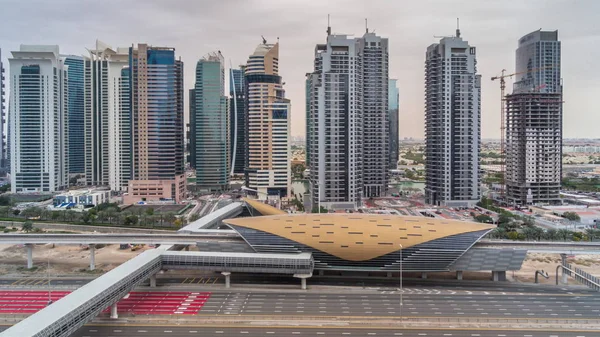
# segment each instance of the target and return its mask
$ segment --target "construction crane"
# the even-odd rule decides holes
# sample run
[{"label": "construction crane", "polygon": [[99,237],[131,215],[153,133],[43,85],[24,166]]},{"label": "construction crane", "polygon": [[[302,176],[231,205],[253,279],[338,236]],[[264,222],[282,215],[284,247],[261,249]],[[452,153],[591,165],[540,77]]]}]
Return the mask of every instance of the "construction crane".
[{"label": "construction crane", "polygon": [[[502,69],[500,76],[495,76],[490,79],[493,81],[500,80],[501,98],[501,123],[500,127],[501,133],[500,156],[500,167],[501,179],[500,183],[501,199],[505,202],[505,127],[505,104],[506,100],[505,93],[506,85],[505,78],[511,78],[514,76],[523,74],[536,72],[538,71],[555,67],[555,65],[550,65],[546,66],[509,74],[506,74],[506,69]],[[545,87],[545,85],[541,85],[533,89],[538,92],[540,89]]]}]

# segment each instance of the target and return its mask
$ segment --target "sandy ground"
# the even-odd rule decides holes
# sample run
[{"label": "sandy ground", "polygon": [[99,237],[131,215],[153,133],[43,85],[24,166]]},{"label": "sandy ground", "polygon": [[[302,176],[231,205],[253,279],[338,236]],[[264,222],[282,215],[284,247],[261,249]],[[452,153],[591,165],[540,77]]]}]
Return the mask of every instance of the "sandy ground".
[{"label": "sandy ground", "polygon": [[[38,268],[34,271],[29,271],[25,270],[26,264],[26,249],[24,246],[12,245],[0,245],[0,276],[4,277],[41,274],[42,275],[64,276],[91,275],[101,273],[110,270],[123,263],[144,251],[151,248],[146,246],[132,253],[131,249],[120,250],[118,245],[107,245],[101,248],[97,247],[95,257],[96,272],[88,272],[90,260],[90,253],[87,246],[63,245],[57,245],[47,244],[45,245],[35,245],[33,252],[33,256],[34,266]],[[48,269],[48,262],[51,267]]]}]

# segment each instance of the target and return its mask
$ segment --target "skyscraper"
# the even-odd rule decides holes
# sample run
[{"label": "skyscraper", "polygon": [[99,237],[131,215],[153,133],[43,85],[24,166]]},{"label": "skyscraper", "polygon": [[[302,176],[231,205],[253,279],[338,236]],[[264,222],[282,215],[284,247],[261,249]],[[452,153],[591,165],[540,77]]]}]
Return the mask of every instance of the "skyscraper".
[{"label": "skyscraper", "polygon": [[307,137],[311,176],[311,200],[314,207],[320,202],[322,206],[329,208],[353,208],[360,204],[363,196],[375,197],[384,195],[387,189],[389,162],[388,71],[388,40],[367,31],[361,38],[350,38],[345,35],[331,35],[328,28],[327,43],[315,46],[314,72],[307,75],[309,110]]},{"label": "skyscraper", "polygon": [[89,56],[85,58],[84,94],[85,108],[84,118],[85,132],[85,168],[87,185],[110,185],[112,191],[126,191],[128,181],[130,177],[130,122],[128,70],[129,62],[128,48],[119,48],[115,50],[101,42],[96,41],[96,49],[88,50]]},{"label": "skyscraper", "polygon": [[389,148],[390,164],[390,169],[397,169],[399,157],[399,91],[397,85],[397,79],[389,79],[388,104],[388,111],[390,127],[389,126],[390,134]]},{"label": "skyscraper", "polygon": [[388,65],[388,39],[379,37],[367,30],[362,38],[358,40],[361,55],[363,78],[363,88],[362,92],[363,108],[363,194],[365,198],[385,196],[388,187],[390,163],[389,147],[390,127],[388,109],[388,86],[389,82]]},{"label": "skyscraper", "polygon": [[59,46],[21,45],[20,50],[11,52],[13,57],[9,59],[11,85],[9,111],[11,158],[11,189],[12,193],[53,192],[66,188],[68,184],[69,163],[68,158],[68,89],[67,68],[60,57]]},{"label": "skyscraper", "polygon": [[290,101],[286,98],[281,77],[278,73],[279,59],[279,43],[269,45],[264,40],[249,58],[247,62],[244,81],[246,97],[247,133],[247,163],[245,171],[246,180],[245,185],[250,189],[249,194],[255,194],[261,200],[269,198],[288,197],[291,187],[290,162],[290,146],[289,142],[290,134]]},{"label": "skyscraper", "polygon": [[245,113],[245,100],[244,81],[245,65],[241,65],[239,69],[230,68],[230,99],[229,103],[230,115],[230,152],[231,174],[244,174],[244,169],[246,158],[247,136],[246,129],[247,117]]},{"label": "skyscraper", "polygon": [[81,174],[85,173],[85,140],[84,117],[84,58],[80,56],[68,55],[64,55],[64,64],[68,66],[68,90],[69,94],[68,105],[69,145],[68,149],[69,155],[69,173],[74,174],[76,173]]},{"label": "skyscraper", "polygon": [[305,138],[306,143],[305,152],[305,159],[306,167],[310,167],[310,157],[311,151],[309,150],[311,147],[310,137],[312,133],[312,121],[310,117],[311,111],[311,73],[306,73],[305,86],[305,119],[306,123]]},{"label": "skyscraper", "polygon": [[561,71],[561,44],[558,38],[558,31],[543,31],[539,30],[521,37],[516,53],[516,72],[518,73],[512,94],[506,96],[506,196],[509,204],[525,205],[541,203],[560,203],[560,194],[562,167],[562,94]]},{"label": "skyscraper", "polygon": [[224,60],[222,54],[218,52],[208,54],[198,61],[196,67],[196,78],[194,90],[194,103],[191,107],[190,114],[190,120],[194,122],[189,131],[194,132],[192,150],[195,154],[196,184],[198,189],[208,191],[223,191],[228,189],[230,169],[229,160],[229,112],[227,108],[227,98],[224,94],[225,79]]},{"label": "skyscraper", "polygon": [[124,203],[129,204],[140,201],[159,200],[171,200],[178,202],[184,198],[186,189],[184,169],[183,90],[183,63],[175,58],[175,48],[154,47],[139,43],[136,47],[129,47],[129,65],[130,87],[132,154],[131,161],[132,177],[128,185],[128,192],[124,197]]},{"label": "skyscraper", "polygon": [[10,169],[9,164],[9,160],[7,160],[7,138],[4,131],[6,119],[5,118],[5,96],[4,98],[5,84],[4,82],[5,78],[5,72],[2,61],[1,52],[0,48],[0,174],[5,175]]},{"label": "skyscraper", "polygon": [[456,37],[443,37],[439,43],[433,44],[427,48],[425,67],[425,91],[426,177],[425,196],[427,204],[451,206],[471,206],[478,202],[481,196],[479,167],[480,135],[480,104],[481,76],[477,74],[476,48],[470,45],[460,37],[460,32],[457,28]]}]

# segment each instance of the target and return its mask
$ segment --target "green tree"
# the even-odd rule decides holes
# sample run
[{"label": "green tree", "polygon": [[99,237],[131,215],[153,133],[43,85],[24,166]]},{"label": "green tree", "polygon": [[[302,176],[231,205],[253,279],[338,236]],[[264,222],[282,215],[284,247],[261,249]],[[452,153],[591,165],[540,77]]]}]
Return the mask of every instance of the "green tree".
[{"label": "green tree", "polygon": [[11,189],[11,184],[6,184],[2,186],[0,186],[0,193],[4,193],[10,191]]},{"label": "green tree", "polygon": [[33,222],[29,220],[23,222],[22,226],[22,230],[27,233],[32,232],[34,228],[33,226]]},{"label": "green tree", "polygon": [[0,214],[1,214],[6,217],[8,217],[10,212],[10,207],[8,206],[0,206]]},{"label": "green tree", "polygon": [[57,211],[53,211],[52,213],[51,211],[51,219],[55,221],[59,219],[61,215],[61,212]]},{"label": "green tree", "polygon": [[132,214],[130,215],[125,216],[123,223],[126,226],[135,226],[138,222],[138,216]]},{"label": "green tree", "polygon": [[573,212],[564,212],[562,216],[567,219],[573,221],[579,221],[581,220],[579,215],[577,213]]},{"label": "green tree", "polygon": [[154,215],[154,208],[150,207],[151,208],[147,208],[145,212],[147,216],[151,216]]},{"label": "green tree", "polygon": [[17,216],[22,212],[18,209],[14,209],[13,212],[14,215]]},{"label": "green tree", "polygon": [[169,226],[173,224],[176,219],[175,214],[171,212],[167,212],[169,213],[164,214],[162,221],[163,221],[163,224],[160,224],[164,226],[164,223],[168,224]]},{"label": "green tree", "polygon": [[491,239],[492,238],[499,239],[506,239],[507,237],[507,233],[505,228],[500,227],[496,227],[490,234]]},{"label": "green tree", "polygon": [[0,206],[10,206],[11,204],[11,198],[9,196],[5,195],[1,195],[0,198]]},{"label": "green tree", "polygon": [[118,213],[117,209],[113,207],[109,207],[104,210],[104,215],[107,220],[108,220],[109,224],[112,224],[114,220]]},{"label": "green tree", "polygon": [[193,213],[195,214],[190,215],[189,220],[191,222],[193,222],[199,219],[200,219],[200,215],[197,213]]},{"label": "green tree", "polygon": [[481,214],[474,217],[474,218],[477,222],[484,223],[492,223],[493,221],[493,220],[489,215],[483,214]]},{"label": "green tree", "polygon": [[321,206],[320,208],[320,212],[318,206],[314,206],[312,210],[312,213],[328,213],[328,211],[325,207]]},{"label": "green tree", "polygon": [[565,229],[559,229],[557,232],[557,237],[563,240],[564,241],[571,240],[572,238],[572,231]]},{"label": "green tree", "polygon": [[552,240],[552,241],[557,239],[558,238],[558,234],[556,229],[551,229],[553,228],[546,230],[544,234],[544,238],[548,240]]}]

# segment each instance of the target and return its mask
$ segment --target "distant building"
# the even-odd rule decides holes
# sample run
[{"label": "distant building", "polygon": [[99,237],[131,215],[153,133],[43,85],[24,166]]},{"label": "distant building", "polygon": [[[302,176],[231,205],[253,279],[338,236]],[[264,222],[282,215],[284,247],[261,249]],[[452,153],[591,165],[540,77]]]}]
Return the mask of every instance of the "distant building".
[{"label": "distant building", "polygon": [[399,158],[399,90],[397,86],[397,79],[390,79],[388,87],[388,111],[390,127],[389,128],[389,143],[390,169],[397,169]]},{"label": "distant building", "polygon": [[53,192],[65,189],[68,185],[69,164],[68,159],[68,77],[67,68],[60,57],[58,45],[21,45],[20,50],[11,52],[13,57],[9,59],[11,83],[9,111],[9,120],[11,155],[11,193],[32,193]]},{"label": "distant building", "polygon": [[128,183],[128,192],[124,197],[124,204],[130,204],[141,201],[172,200],[179,203],[184,197],[186,190],[186,182],[184,174],[183,76],[183,63],[175,58],[175,48],[153,47],[144,44],[129,48],[129,65],[130,87],[132,154],[131,160],[132,178]]},{"label": "distant building", "polygon": [[108,203],[110,199],[110,191],[106,190],[74,190],[54,196],[53,201],[53,210],[63,210],[75,208],[87,208],[96,206],[104,203]]},{"label": "distant building", "polygon": [[68,111],[69,140],[68,144],[69,162],[69,174],[85,174],[85,138],[84,115],[84,58],[80,56],[68,55],[64,55],[64,64],[68,66]]},{"label": "distant building", "polygon": [[128,181],[131,177],[131,138],[129,76],[129,53],[128,48],[120,48],[114,49],[97,40],[95,49],[88,50],[89,54],[85,59],[84,93],[85,111],[84,117],[85,133],[85,162],[86,184],[90,186],[110,186],[111,190],[123,192],[127,190]]},{"label": "distant building", "polygon": [[437,43],[430,45],[426,51],[425,74],[425,112],[426,158],[425,169],[426,173],[425,200],[428,204],[448,206],[471,206],[477,203],[481,198],[479,158],[481,136],[480,131],[481,103],[480,99],[481,85],[481,75],[477,74],[476,48],[460,37],[460,30],[457,29],[455,37],[444,37]]},{"label": "distant building", "polygon": [[290,152],[290,100],[286,98],[282,80],[278,73],[279,61],[279,43],[269,44],[265,42],[257,46],[247,62],[244,80],[246,98],[247,132],[247,146],[245,176],[246,180],[245,186],[250,189],[249,194],[254,194],[260,199],[287,197],[291,191]]},{"label": "distant building", "polygon": [[196,185],[198,189],[210,191],[223,191],[228,190],[230,169],[229,160],[229,112],[227,106],[227,98],[224,94],[224,58],[219,52],[208,54],[197,62],[195,84],[193,97],[195,102],[190,107],[191,137],[194,141],[191,145],[191,151],[194,152],[196,175]]},{"label": "distant building", "polygon": [[314,53],[314,71],[307,75],[306,83],[307,89],[307,157],[311,174],[311,199],[314,208],[320,203],[324,208],[355,208],[361,204],[363,197],[376,197],[385,195],[389,179],[389,135],[388,92],[388,40],[367,31],[361,38],[351,38],[346,35],[331,35],[329,27],[326,44],[317,44]]},{"label": "distant building", "polygon": [[247,135],[246,125],[248,121],[245,112],[245,100],[246,100],[244,88],[245,86],[244,81],[245,65],[241,65],[239,69],[230,69],[230,100],[229,98],[230,151],[231,175],[235,174],[240,175],[244,174],[244,170],[246,159]]},{"label": "distant building", "polygon": [[512,94],[506,96],[506,197],[509,204],[523,205],[540,204],[554,204],[561,203],[560,194],[562,170],[562,106],[561,59],[561,44],[558,38],[558,31],[543,31],[539,30],[521,37],[516,53],[516,72],[518,73]]},{"label": "distant building", "polygon": [[7,142],[7,138],[4,130],[5,130],[6,119],[5,112],[5,82],[4,84],[5,76],[5,70],[2,61],[1,52],[0,48],[0,174],[5,175],[10,169],[10,164],[8,159]]}]

